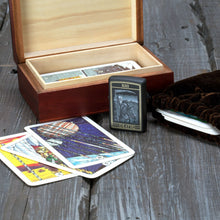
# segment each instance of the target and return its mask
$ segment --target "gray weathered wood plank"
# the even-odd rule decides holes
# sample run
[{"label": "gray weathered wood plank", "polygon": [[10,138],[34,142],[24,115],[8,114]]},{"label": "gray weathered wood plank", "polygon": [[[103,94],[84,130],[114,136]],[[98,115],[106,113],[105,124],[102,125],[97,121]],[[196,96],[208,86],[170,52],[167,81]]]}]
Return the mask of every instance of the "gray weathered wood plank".
[{"label": "gray weathered wood plank", "polygon": [[210,66],[206,49],[198,32],[198,24],[201,23],[197,16],[195,16],[191,9],[190,5],[192,1],[189,0],[185,1],[173,1],[171,0],[167,2],[161,1],[148,1],[144,0],[145,26],[144,24],[145,32],[145,45],[155,53],[160,58],[173,70],[175,74],[174,76],[176,81],[200,73],[210,71]]},{"label": "gray weathered wood plank", "polygon": [[[151,113],[148,113],[148,131],[144,134],[138,134],[129,132],[115,131],[110,130],[114,135],[126,143],[136,151],[135,157],[121,166],[93,183],[91,194],[91,210],[90,219],[184,219],[220,219],[220,205],[219,188],[220,172],[219,170],[220,164],[219,160],[220,156],[219,148],[212,144],[207,142],[182,133],[174,129],[163,127],[156,121],[152,118]],[[207,48],[198,32],[198,26],[201,22],[199,18],[194,13],[191,6],[192,1],[144,1],[145,23],[145,45],[150,49],[175,72],[175,81],[185,78],[204,72],[212,70],[207,51]],[[108,120],[108,116],[105,114],[100,122],[105,129],[109,130]]]},{"label": "gray weathered wood plank", "polygon": [[202,36],[206,35],[205,36],[204,40],[206,40],[207,49],[209,57],[209,59],[212,65],[212,69],[214,70],[216,69],[220,69],[220,21],[220,1],[218,0],[208,0],[210,1],[202,0],[194,0],[193,4],[198,7],[195,7],[195,13],[200,18],[202,25],[199,26],[200,30]]},{"label": "gray weathered wood plank", "polygon": [[[90,182],[80,177],[78,177],[55,183],[50,184],[38,187],[28,187],[9,169],[0,161],[0,218],[1,220],[40,219],[57,219],[61,220],[72,219],[88,219],[89,213],[90,186]],[[36,123],[36,119],[29,107],[25,102],[19,92],[16,74],[9,74],[16,66],[13,60],[13,56],[11,44],[11,40],[9,24],[9,16],[7,8],[5,4],[8,1],[2,0],[0,2],[0,25],[2,22],[0,33],[0,115],[0,136],[3,136],[23,132],[25,126]],[[2,6],[2,1],[5,5]]]},{"label": "gray weathered wood plank", "polygon": [[0,131],[0,136],[2,136],[20,132],[24,131],[23,128],[25,124],[36,123],[36,120],[33,114],[21,96],[18,89],[17,76],[16,74],[11,74],[12,69],[16,69],[16,65],[13,60],[12,43],[11,44],[10,23],[8,9],[5,5],[5,1],[0,5],[4,5],[4,7],[0,7],[2,9],[1,14],[4,14],[2,21],[3,22],[1,26],[0,35],[0,80],[1,84],[0,91],[0,122],[1,126]]},{"label": "gray weathered wood plank", "polygon": [[[143,134],[109,130],[108,114],[99,114],[95,119],[105,128],[136,151],[135,157],[98,179],[91,181],[79,177],[38,187],[28,187],[19,179],[0,161],[0,220],[17,219],[90,219],[94,220],[149,219],[220,219],[220,196],[219,192],[220,172],[220,156],[219,147],[202,140],[186,135],[175,129],[163,127],[148,112],[148,130]],[[218,26],[219,22],[219,0],[211,1],[200,0],[156,1],[144,0],[145,44],[151,50],[175,72],[175,81],[194,75],[219,68],[219,44],[220,34]],[[26,125],[36,123],[36,119],[18,91],[17,76],[9,73],[17,66],[13,63],[10,37],[8,12],[6,5],[8,0],[0,0],[0,107],[0,136],[21,132]],[[214,50],[210,52],[213,46]]]}]

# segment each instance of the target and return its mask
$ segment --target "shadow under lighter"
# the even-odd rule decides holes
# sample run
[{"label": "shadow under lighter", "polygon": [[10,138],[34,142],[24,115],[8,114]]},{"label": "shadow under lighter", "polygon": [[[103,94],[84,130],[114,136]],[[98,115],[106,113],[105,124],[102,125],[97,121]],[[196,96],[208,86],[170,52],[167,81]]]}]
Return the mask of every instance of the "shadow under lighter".
[{"label": "shadow under lighter", "polygon": [[110,127],[113,129],[127,130],[132,131],[143,132],[146,130],[147,118],[147,102],[146,79],[137,77],[125,76],[111,76],[109,79],[109,89],[110,123]]}]

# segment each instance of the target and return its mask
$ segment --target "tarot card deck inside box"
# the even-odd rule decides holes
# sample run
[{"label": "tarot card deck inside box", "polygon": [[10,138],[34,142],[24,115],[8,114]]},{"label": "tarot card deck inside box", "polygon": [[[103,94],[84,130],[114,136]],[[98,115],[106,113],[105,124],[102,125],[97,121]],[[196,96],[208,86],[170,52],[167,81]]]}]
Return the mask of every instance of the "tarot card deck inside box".
[{"label": "tarot card deck inside box", "polygon": [[116,1],[108,0],[96,0],[92,1],[88,0],[79,1],[73,0],[58,0],[54,2],[53,0],[38,1],[32,0],[9,0],[10,6],[11,24],[14,55],[15,60],[18,65],[18,72],[19,88],[23,96],[40,121],[46,121],[90,114],[107,111],[109,110],[108,97],[108,78],[112,75],[126,75],[147,78],[147,83],[148,91],[153,93],[162,89],[173,82],[173,75],[172,71],[146,48],[142,46],[144,37],[143,30],[143,4],[142,0],[120,0]]}]

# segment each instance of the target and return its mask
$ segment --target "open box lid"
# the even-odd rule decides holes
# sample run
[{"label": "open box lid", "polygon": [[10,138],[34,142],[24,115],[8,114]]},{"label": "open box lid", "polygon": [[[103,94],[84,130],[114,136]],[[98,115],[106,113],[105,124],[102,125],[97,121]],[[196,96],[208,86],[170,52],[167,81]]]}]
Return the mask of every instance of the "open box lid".
[{"label": "open box lid", "polygon": [[120,44],[125,43],[138,42],[143,43],[143,13],[142,0],[119,0],[115,1],[111,0],[64,0],[9,0],[10,6],[11,24],[14,55],[16,63],[22,63],[28,58],[56,54],[73,51],[93,48]]}]

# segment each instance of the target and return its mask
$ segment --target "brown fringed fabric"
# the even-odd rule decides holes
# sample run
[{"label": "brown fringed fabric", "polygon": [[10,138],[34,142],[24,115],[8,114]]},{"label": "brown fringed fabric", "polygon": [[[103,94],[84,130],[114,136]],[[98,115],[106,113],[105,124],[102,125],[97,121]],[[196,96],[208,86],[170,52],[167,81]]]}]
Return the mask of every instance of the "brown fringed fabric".
[{"label": "brown fringed fabric", "polygon": [[[202,74],[179,81],[171,85],[161,93],[153,96],[152,99],[152,105],[153,109],[159,108],[162,109],[171,109],[182,112],[186,114],[197,116],[199,119],[204,120],[216,127],[220,130],[220,70],[216,71]],[[153,111],[153,115],[156,116],[155,112]]]}]

